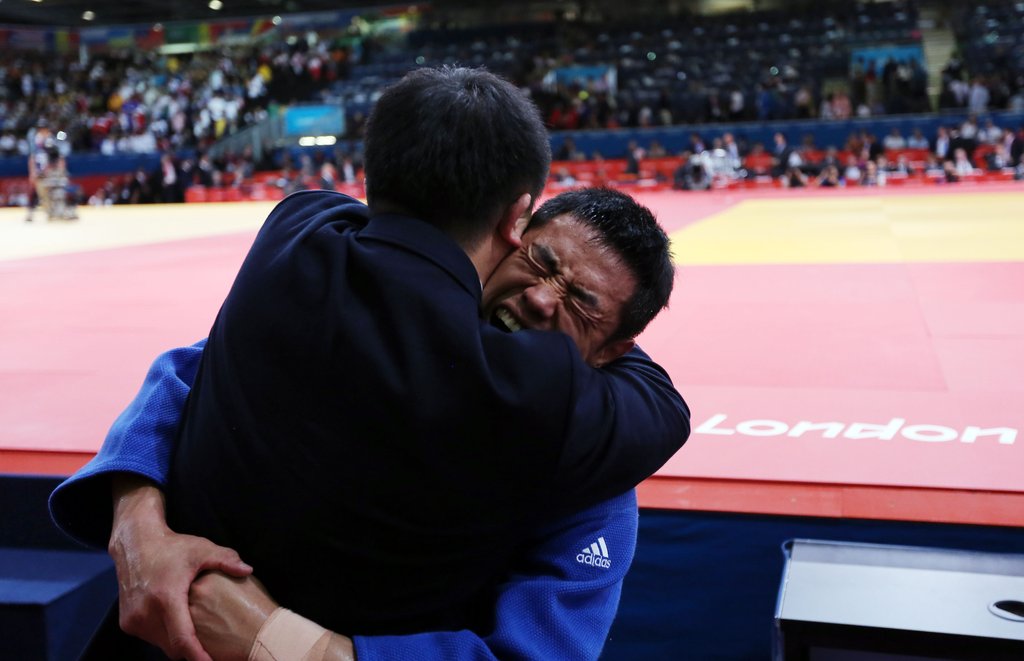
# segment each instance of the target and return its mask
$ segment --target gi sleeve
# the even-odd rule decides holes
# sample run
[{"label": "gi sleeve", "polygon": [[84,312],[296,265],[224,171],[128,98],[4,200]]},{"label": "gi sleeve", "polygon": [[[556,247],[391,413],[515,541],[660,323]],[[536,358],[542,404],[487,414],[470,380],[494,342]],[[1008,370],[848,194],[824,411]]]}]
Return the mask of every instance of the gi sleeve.
[{"label": "gi sleeve", "polygon": [[118,473],[132,473],[149,479],[163,488],[168,473],[177,427],[206,343],[205,339],[191,346],[171,350],[158,356],[150,368],[140,390],[129,405],[114,422],[98,454],[87,464],[56,488],[49,500],[51,516],[58,527],[73,538],[90,546],[106,549],[112,525],[111,477]]}]

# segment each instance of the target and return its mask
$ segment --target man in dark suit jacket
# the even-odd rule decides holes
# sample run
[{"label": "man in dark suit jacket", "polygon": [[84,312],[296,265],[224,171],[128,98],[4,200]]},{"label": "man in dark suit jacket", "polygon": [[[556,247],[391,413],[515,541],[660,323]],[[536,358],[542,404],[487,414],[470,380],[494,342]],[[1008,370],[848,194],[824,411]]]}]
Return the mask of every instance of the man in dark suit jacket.
[{"label": "man in dark suit jacket", "polygon": [[[677,450],[689,432],[686,407],[662,370],[637,350],[599,371],[590,367],[565,334],[511,333],[507,313],[479,321],[480,286],[508,254],[521,245],[530,207],[543,186],[550,158],[546,136],[533,108],[514,87],[478,70],[415,71],[381,97],[366,130],[367,207],[329,192],[294,195],[277,207],[261,230],[213,326],[182,425],[167,490],[171,527],[238,549],[282,603],[339,632],[396,633],[472,623],[524,531],[542,521],[621,493],[654,471]],[[605,332],[589,353],[596,363],[610,362],[632,345],[627,322],[590,310],[580,323],[600,323]],[[533,255],[560,282],[559,264]],[[340,595],[301,588],[314,584],[335,586]],[[293,548],[305,549],[303,563],[292,560]]]}]

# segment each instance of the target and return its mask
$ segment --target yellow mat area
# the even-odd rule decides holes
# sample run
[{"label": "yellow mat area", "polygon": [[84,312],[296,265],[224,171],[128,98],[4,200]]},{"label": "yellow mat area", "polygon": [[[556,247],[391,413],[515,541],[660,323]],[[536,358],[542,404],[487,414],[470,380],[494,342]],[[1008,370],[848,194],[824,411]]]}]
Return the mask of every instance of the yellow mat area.
[{"label": "yellow mat area", "polygon": [[726,210],[671,234],[673,249],[678,265],[946,262],[1024,261],[1024,191],[986,193],[884,196],[799,197],[744,200]]}]

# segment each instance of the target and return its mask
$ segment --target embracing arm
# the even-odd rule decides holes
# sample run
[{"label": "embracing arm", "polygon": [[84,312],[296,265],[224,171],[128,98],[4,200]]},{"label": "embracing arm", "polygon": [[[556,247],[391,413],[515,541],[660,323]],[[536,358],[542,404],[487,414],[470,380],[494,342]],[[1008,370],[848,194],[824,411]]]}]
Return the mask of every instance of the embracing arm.
[{"label": "embracing arm", "polygon": [[203,645],[219,661],[251,658],[260,661],[285,658],[307,661],[351,661],[353,654],[358,661],[396,661],[408,659],[463,661],[530,659],[596,659],[601,653],[617,609],[622,581],[632,561],[636,538],[637,516],[635,493],[631,492],[552,524],[532,538],[497,593],[492,627],[489,632],[447,631],[391,636],[356,636],[352,639],[329,632],[301,616],[280,608],[254,578],[234,579],[213,572],[196,580],[190,595],[191,613]]},{"label": "embracing arm", "polygon": [[632,488],[654,473],[677,452],[690,435],[690,411],[666,372],[640,349],[635,347],[622,357],[599,369],[586,367],[574,370],[575,388],[574,410],[570,412],[566,440],[560,463],[558,483],[567,497],[570,509],[599,502]]},{"label": "embracing arm", "polygon": [[79,541],[95,547],[107,547],[112,527],[111,497],[114,478],[120,476],[138,476],[159,487],[165,484],[177,427],[206,342],[202,340],[194,345],[171,350],[160,355],[150,367],[140,391],[112,425],[97,456],[57,488],[50,497],[50,511],[55,522],[63,531]]},{"label": "embracing arm", "polygon": [[194,661],[209,659],[196,637],[187,607],[188,587],[200,572],[215,569],[242,577],[252,572],[233,551],[202,538],[174,533],[166,524],[164,496],[159,486],[165,483],[177,425],[202,353],[204,342],[167,352],[156,359],[135,399],[113,425],[97,457],[57,488],[50,498],[51,513],[59,526],[71,536],[95,546],[106,545],[115,563],[119,586],[119,612],[121,629],[162,648],[171,658],[187,658]]}]

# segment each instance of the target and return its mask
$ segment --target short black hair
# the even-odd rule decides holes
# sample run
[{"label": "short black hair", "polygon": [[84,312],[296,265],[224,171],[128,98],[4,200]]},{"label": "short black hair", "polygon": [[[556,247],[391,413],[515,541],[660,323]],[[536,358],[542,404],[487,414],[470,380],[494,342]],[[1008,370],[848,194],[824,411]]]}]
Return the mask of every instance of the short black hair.
[{"label": "short black hair", "polygon": [[615,252],[637,281],[636,290],[625,306],[619,326],[612,335],[611,340],[630,339],[639,335],[653,318],[667,306],[674,282],[674,269],[668,236],[658,223],[652,212],[625,193],[607,188],[581,188],[564,192],[544,202],[536,211],[531,219],[530,228],[540,227],[556,217],[567,214],[596,232],[599,242],[605,247]]},{"label": "short black hair", "polygon": [[484,70],[448,66],[440,68],[423,68],[412,71],[383,93],[368,118],[365,137],[366,196],[372,209],[375,202],[387,201],[438,227],[460,242],[472,243],[490,231],[497,214],[527,191],[537,200],[546,182],[551,159],[549,139],[536,106],[515,85]]}]

